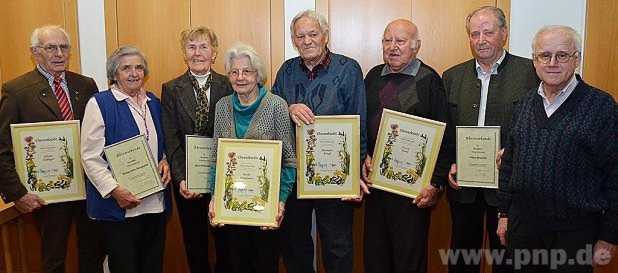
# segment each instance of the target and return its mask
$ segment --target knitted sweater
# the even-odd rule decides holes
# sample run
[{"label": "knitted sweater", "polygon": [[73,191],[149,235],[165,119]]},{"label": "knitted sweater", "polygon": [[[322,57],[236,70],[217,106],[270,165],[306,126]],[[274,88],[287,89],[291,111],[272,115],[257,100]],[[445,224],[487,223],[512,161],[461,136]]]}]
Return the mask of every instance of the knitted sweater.
[{"label": "knitted sweater", "polygon": [[[296,155],[291,123],[286,102],[279,97],[269,92],[267,92],[262,99],[247,128],[244,139],[270,140],[282,140],[282,167],[296,167]],[[216,143],[219,138],[237,138],[232,99],[233,94],[220,99],[216,106],[214,130],[213,138]],[[280,186],[280,201],[285,202],[291,191],[294,183],[294,179],[282,179]],[[211,183],[210,188],[215,190],[214,179],[211,179]]]},{"label": "knitted sweater", "polygon": [[610,95],[586,84],[578,77],[579,82],[575,90],[549,119],[546,115],[541,97],[535,92],[530,92],[522,101],[513,118],[513,125],[507,140],[500,175],[500,188],[498,196],[501,211],[510,213],[514,212],[538,226],[540,231],[555,231],[573,229],[586,225],[600,223],[600,239],[616,244],[618,240],[618,111],[616,103]]},{"label": "knitted sweater", "polygon": [[329,52],[331,60],[326,68],[319,71],[315,79],[309,79],[307,72],[302,69],[300,56],[287,60],[278,71],[272,90],[273,93],[282,97],[290,104],[303,103],[312,110],[315,115],[360,115],[360,123],[361,159],[366,155],[366,133],[365,124],[366,110],[365,93],[363,81],[363,74],[359,64],[354,60],[345,56]]}]

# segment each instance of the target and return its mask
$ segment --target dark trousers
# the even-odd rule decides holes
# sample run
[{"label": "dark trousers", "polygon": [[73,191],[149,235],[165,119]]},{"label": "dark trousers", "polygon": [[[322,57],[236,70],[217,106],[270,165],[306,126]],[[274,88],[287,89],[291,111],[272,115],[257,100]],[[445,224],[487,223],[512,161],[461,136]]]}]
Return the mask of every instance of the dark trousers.
[{"label": "dark trousers", "polygon": [[[470,250],[477,251],[481,249],[483,244],[484,232],[486,229],[489,239],[489,246],[491,250],[500,250],[504,251],[505,249],[500,243],[499,239],[496,233],[497,227],[497,208],[486,204],[482,194],[477,194],[476,202],[469,204],[464,204],[454,201],[449,202],[451,211],[452,225],[451,250]],[[449,263],[448,267],[450,273],[480,273],[480,263],[466,263],[465,259],[461,258],[455,263]],[[503,264],[499,265],[494,264],[491,271],[495,273],[502,272],[512,272],[512,267]]]},{"label": "dark trousers", "polygon": [[413,199],[374,189],[371,194],[366,196],[365,207],[364,245],[365,253],[364,259],[365,273],[427,273],[427,252],[428,232],[430,221],[430,209],[422,209],[411,203]]},{"label": "dark trousers", "polygon": [[279,249],[279,230],[262,230],[258,227],[238,226],[230,226],[222,228],[227,230],[229,246],[229,257],[232,273],[278,273]]},{"label": "dark trousers", "polygon": [[43,261],[42,266],[42,273],[65,273],[65,261],[67,250],[68,236],[73,220],[76,222],[78,260],[80,273],[103,273],[103,267],[102,266],[105,255],[102,239],[102,232],[100,226],[94,221],[87,217],[85,208],[86,204],[85,201],[75,201],[47,205],[33,213],[39,225],[38,226],[41,237],[42,249],[41,247]]},{"label": "dark trousers", "polygon": [[111,273],[162,273],[165,236],[166,218],[165,213],[155,213],[153,214],[145,214],[134,217],[127,218],[122,222],[100,221],[102,225],[104,233],[106,247],[109,257],[109,267]]},{"label": "dark trousers", "polygon": [[200,198],[190,200],[186,199],[179,194],[177,185],[173,190],[178,210],[183,235],[183,239],[189,267],[191,273],[210,273],[211,269],[208,262],[208,230],[211,230],[215,241],[216,258],[215,273],[228,273],[230,266],[227,260],[227,252],[226,229],[211,229],[208,220],[208,209],[211,198],[210,193]]},{"label": "dark trousers", "polygon": [[353,243],[352,239],[353,209],[352,205],[337,199],[320,199],[316,200],[304,199],[296,199],[295,188],[286,203],[286,212],[281,229],[282,255],[288,272],[299,273],[313,273],[314,247],[311,235],[312,217],[312,212],[315,208],[317,228],[321,244],[322,255],[325,271],[329,273],[351,273],[353,268]]},{"label": "dark trousers", "polygon": [[[592,273],[593,269],[591,265],[592,259],[592,250],[598,234],[598,220],[584,221],[591,225],[570,230],[546,232],[539,229],[538,221],[530,220],[530,217],[524,217],[519,213],[513,213],[509,212],[508,226],[507,233],[507,241],[510,257],[512,258],[515,272],[538,273]],[[548,256],[544,259],[542,255]]]}]

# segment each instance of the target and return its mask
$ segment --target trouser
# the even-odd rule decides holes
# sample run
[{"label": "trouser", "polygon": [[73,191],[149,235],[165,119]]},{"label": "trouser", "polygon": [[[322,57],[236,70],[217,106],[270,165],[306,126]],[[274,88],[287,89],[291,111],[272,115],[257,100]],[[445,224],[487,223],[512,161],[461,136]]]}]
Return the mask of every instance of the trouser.
[{"label": "trouser", "polygon": [[[488,232],[490,250],[505,251],[504,245],[502,246],[496,233],[497,227],[497,208],[493,206],[487,205],[482,194],[477,194],[475,203],[465,204],[454,201],[449,201],[451,212],[452,226],[451,247],[452,251],[479,251],[482,247],[484,235],[484,230]],[[468,261],[460,256],[455,263],[449,262],[448,268],[450,273],[480,273],[480,261]],[[512,272],[512,268],[505,264],[498,265],[494,264],[491,271],[495,273],[502,272]]]},{"label": "trouser", "polygon": [[[532,220],[518,212],[509,212],[507,235],[507,241],[510,257],[512,259],[515,272],[538,273],[592,273],[593,269],[591,265],[592,259],[592,251],[598,235],[598,219],[587,219],[583,221],[574,221],[570,223],[574,225],[578,222],[587,224],[573,229],[558,231],[544,231],[539,228],[538,221]],[[569,228],[567,223],[563,228]]]},{"label": "trouser", "polygon": [[366,196],[365,209],[364,250],[364,259],[365,273],[427,273],[427,252],[428,232],[430,221],[430,208],[419,208],[412,203],[413,199],[374,189],[371,194]]},{"label": "trouser", "polygon": [[109,263],[110,273],[160,273],[162,272],[165,237],[166,218],[165,213],[153,213],[127,218],[122,222],[100,221],[102,225],[104,234],[106,247],[109,257]]},{"label": "trouser", "polygon": [[294,189],[292,194],[288,199],[286,205],[286,212],[281,229],[282,255],[288,272],[301,273],[315,273],[313,264],[314,258],[314,245],[311,235],[312,213],[315,209],[317,229],[321,243],[322,257],[326,273],[351,273],[353,266],[353,243],[352,239],[353,209],[352,205],[339,199],[297,199]]},{"label": "trouser", "polygon": [[279,230],[262,230],[258,227],[238,226],[227,226],[222,229],[227,229],[229,247],[229,258],[231,266],[231,272],[236,273],[278,273],[279,249]]},{"label": "trouser", "polygon": [[215,273],[228,273],[230,266],[227,260],[227,242],[225,229],[220,229],[210,228],[208,220],[208,211],[211,195],[207,194],[200,198],[188,200],[180,195],[177,186],[173,189],[182,229],[182,234],[190,272],[193,273],[210,273],[211,269],[208,262],[208,231],[211,231],[215,240],[216,259],[215,268]]},{"label": "trouser", "polygon": [[102,273],[103,269],[102,265],[105,256],[102,239],[102,232],[100,226],[94,221],[88,218],[86,214],[85,201],[73,201],[46,205],[33,213],[38,223],[39,232],[41,236],[42,266],[42,273],[65,273],[65,262],[69,232],[74,219],[76,223],[77,239],[78,265],[80,273]]}]

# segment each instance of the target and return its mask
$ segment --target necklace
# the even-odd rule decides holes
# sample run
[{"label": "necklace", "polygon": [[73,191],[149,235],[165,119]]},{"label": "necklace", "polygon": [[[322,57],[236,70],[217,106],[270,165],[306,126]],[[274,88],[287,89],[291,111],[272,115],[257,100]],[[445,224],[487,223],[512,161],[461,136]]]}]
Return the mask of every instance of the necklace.
[{"label": "necklace", "polygon": [[147,104],[145,103],[144,102],[144,107],[143,111],[142,111],[133,105],[132,103],[128,102],[128,104],[131,108],[135,110],[135,111],[142,119],[144,125],[146,136],[146,140],[149,141],[150,134],[149,133],[149,129],[147,123],[146,118],[148,114],[147,108]]}]

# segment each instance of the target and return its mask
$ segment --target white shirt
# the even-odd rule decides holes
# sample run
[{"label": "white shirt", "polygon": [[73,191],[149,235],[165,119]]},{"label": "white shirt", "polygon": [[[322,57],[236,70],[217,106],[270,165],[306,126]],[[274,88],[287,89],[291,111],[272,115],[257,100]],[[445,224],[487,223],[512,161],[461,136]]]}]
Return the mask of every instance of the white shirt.
[{"label": "white shirt", "polygon": [[541,82],[538,89],[538,93],[543,99],[544,108],[546,113],[547,117],[551,117],[556,110],[562,105],[575,89],[578,83],[575,75],[573,75],[571,79],[567,85],[561,90],[559,92],[557,96],[556,95],[553,102],[549,101],[544,92],[543,83]]},{"label": "white shirt", "polygon": [[497,69],[501,63],[504,59],[507,52],[504,49],[502,55],[492,66],[491,71],[485,72],[478,61],[476,61],[476,65],[477,77],[481,82],[481,98],[479,108],[478,122],[478,126],[485,126],[485,119],[487,100],[488,91],[491,75],[499,74],[498,73]]},{"label": "white shirt", "polygon": [[[112,190],[116,188],[118,184],[108,167],[107,161],[103,159],[103,149],[105,145],[105,126],[101,112],[96,100],[93,96],[87,103],[81,129],[81,152],[84,169],[88,177],[103,198],[110,198]],[[129,96],[117,90],[112,87],[112,93],[117,101],[127,100],[131,112],[134,120],[138,127],[141,134],[147,135],[148,142],[153,158],[157,158],[158,150],[158,141],[154,123],[146,102],[150,100],[145,94],[142,94],[141,105],[136,105]],[[162,213],[165,207],[163,191],[144,198],[138,207],[126,210],[125,217],[133,217],[149,213]]]},{"label": "white shirt", "polygon": [[[189,71],[192,76],[196,78],[197,81],[200,88],[203,87],[211,76],[211,74],[210,70],[204,75],[198,75],[191,71]],[[209,102],[210,102],[210,92],[211,88],[209,87],[206,91],[206,95]],[[197,89],[196,91],[194,87],[194,94],[197,101]]]}]

